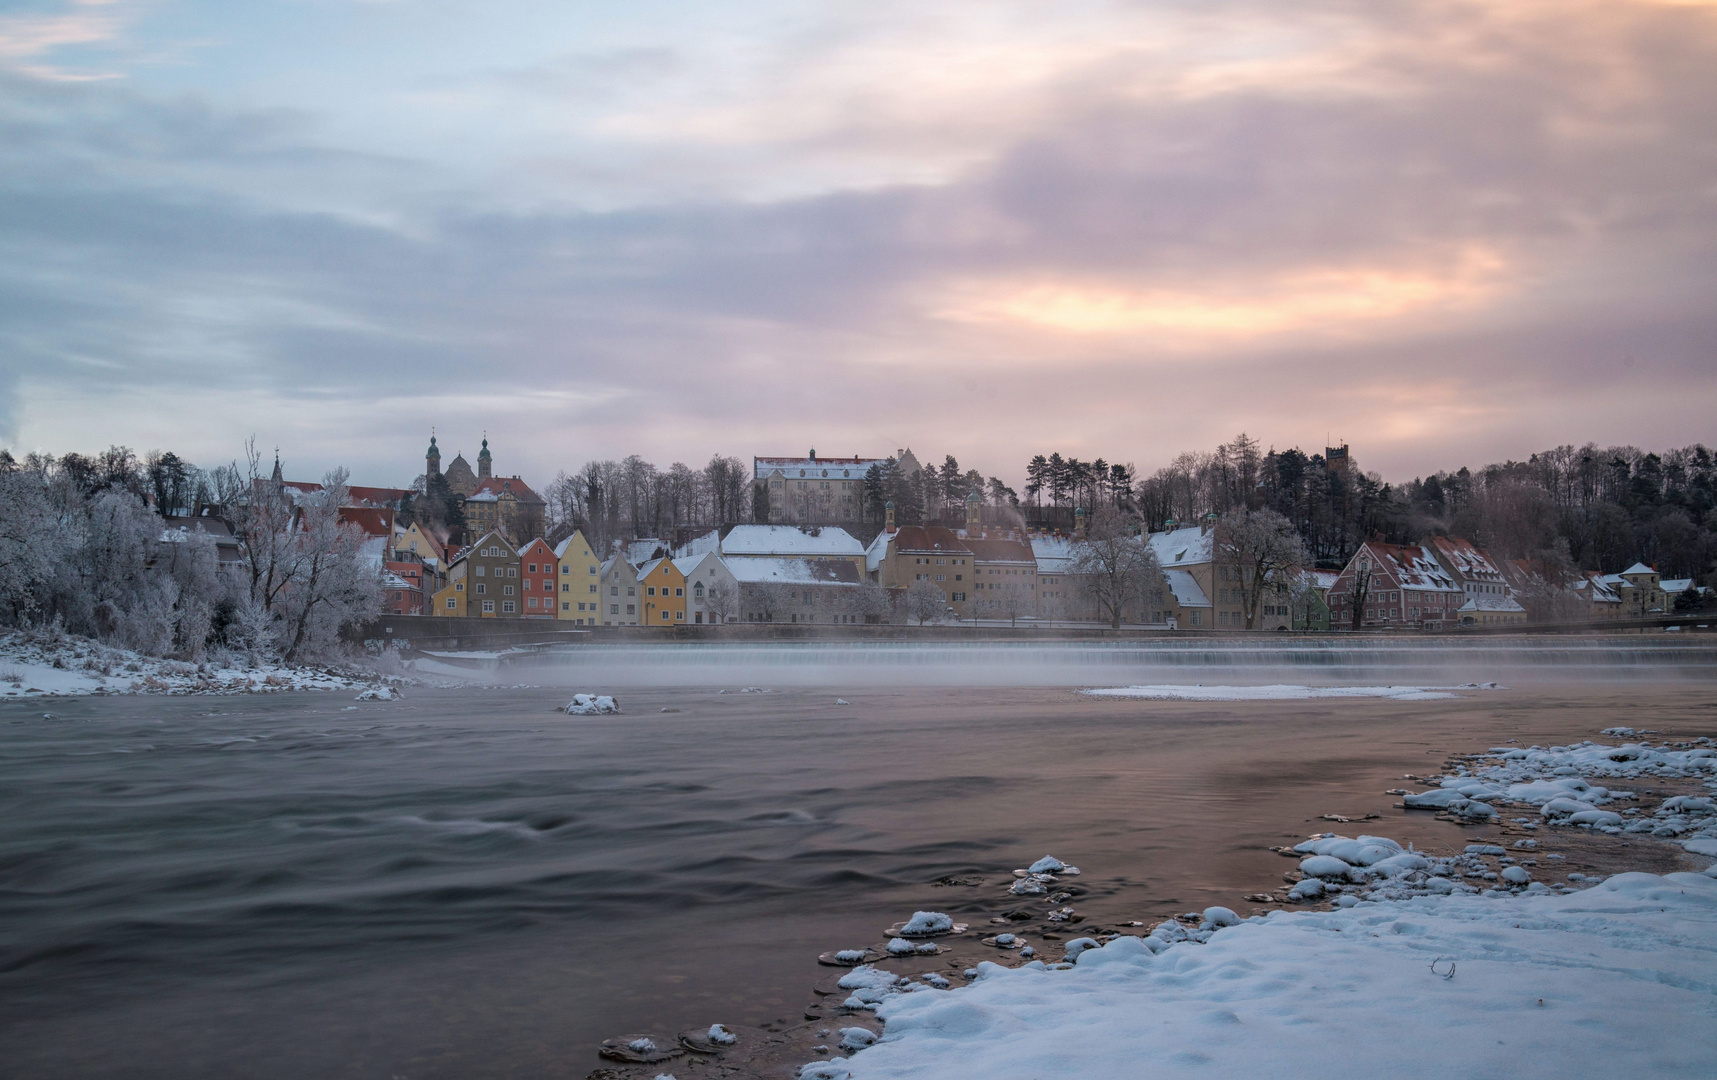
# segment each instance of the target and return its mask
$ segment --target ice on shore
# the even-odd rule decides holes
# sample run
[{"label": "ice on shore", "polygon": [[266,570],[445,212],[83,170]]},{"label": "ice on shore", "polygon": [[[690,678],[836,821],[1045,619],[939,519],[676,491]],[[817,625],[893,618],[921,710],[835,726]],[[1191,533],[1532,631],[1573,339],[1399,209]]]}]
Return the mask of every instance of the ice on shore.
[{"label": "ice on shore", "polygon": [[401,700],[403,696],[397,688],[391,686],[370,687],[356,696],[355,701],[392,701]]},{"label": "ice on shore", "polygon": [[1426,686],[1315,686],[1291,684],[1277,684],[1256,686],[1154,685],[1086,689],[1081,692],[1091,696],[1155,700],[1228,701],[1304,700],[1328,698],[1378,698],[1401,701],[1441,700],[1457,697],[1456,690],[1491,690],[1504,688],[1492,683],[1448,687]]},{"label": "ice on shore", "polygon": [[884,1038],[841,1064],[855,1080],[987,1078],[1025,1080],[1047,1076],[1258,1076],[1279,1073],[1284,1062],[1314,1063],[1319,1076],[1506,1076],[1528,1080],[1597,1075],[1705,1078],[1717,1074],[1717,1042],[1702,1035],[1717,1005],[1717,880],[1704,874],[1626,874],[1564,896],[1547,893],[1431,896],[1384,904],[1364,903],[1328,912],[1276,912],[1218,930],[1202,945],[1167,940],[1172,930],[1078,949],[1071,969],[1034,962],[1013,970],[985,963],[970,987],[889,996],[876,1010],[886,1022]]},{"label": "ice on shore", "polygon": [[[1614,790],[1593,780],[1660,778],[1698,780],[1717,793],[1717,745],[1708,737],[1671,743],[1625,742],[1615,746],[1589,741],[1564,746],[1496,747],[1451,775],[1440,778],[1436,789],[1403,797],[1404,806],[1459,810],[1462,799],[1534,806],[1545,824],[1556,827],[1578,827],[1614,834],[1641,834],[1676,841],[1691,853],[1717,858],[1717,798],[1687,794],[1667,798],[1649,816],[1630,804],[1639,798],[1634,791]],[[1633,729],[1611,728],[1608,733],[1634,735]]]},{"label": "ice on shore", "polygon": [[610,696],[581,693],[575,695],[571,701],[559,710],[568,715],[595,715],[620,713],[620,709],[615,699]]}]

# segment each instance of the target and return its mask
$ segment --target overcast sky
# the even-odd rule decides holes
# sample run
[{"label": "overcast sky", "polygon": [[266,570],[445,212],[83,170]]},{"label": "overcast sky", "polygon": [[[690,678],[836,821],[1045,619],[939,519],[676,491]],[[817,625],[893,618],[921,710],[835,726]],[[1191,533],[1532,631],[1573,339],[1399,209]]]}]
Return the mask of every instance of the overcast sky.
[{"label": "overcast sky", "polygon": [[1017,484],[1032,452],[1131,460],[1145,471],[1244,431],[1278,448],[1347,439],[1361,463],[1393,480],[1587,439],[1662,448],[1712,438],[1717,406],[1717,3],[1655,0],[1441,3],[1352,0],[702,2],[530,0],[0,0],[0,443],[16,451],[172,447],[202,465],[232,459],[250,433],[306,478],[343,462],[361,483],[409,483],[433,425],[448,458],[489,434],[499,470],[539,483],[594,456],[702,463],[712,454],[946,452]]}]

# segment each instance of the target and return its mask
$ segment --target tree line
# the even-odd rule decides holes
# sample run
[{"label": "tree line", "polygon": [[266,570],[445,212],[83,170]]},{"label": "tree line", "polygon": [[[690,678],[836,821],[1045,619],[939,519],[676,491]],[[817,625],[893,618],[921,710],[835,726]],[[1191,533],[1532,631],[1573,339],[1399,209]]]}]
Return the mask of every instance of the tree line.
[{"label": "tree line", "polygon": [[[378,613],[381,596],[379,559],[366,552],[363,531],[341,521],[340,507],[348,502],[344,470],[329,474],[321,491],[301,495],[269,484],[252,440],[243,463],[202,470],[169,452],[139,457],[126,447],[113,447],[97,456],[30,454],[21,461],[0,450],[0,626],[50,625],[153,655],[200,662],[213,656],[305,660],[335,651],[342,626]],[[216,535],[229,530],[237,543],[236,561],[222,562]]]}]

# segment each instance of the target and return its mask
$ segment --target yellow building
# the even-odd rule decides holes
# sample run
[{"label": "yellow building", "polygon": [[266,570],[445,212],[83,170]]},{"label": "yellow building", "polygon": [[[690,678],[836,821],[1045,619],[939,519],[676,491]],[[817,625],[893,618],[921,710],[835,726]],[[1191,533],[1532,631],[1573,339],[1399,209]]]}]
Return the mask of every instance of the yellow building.
[{"label": "yellow building", "polygon": [[468,563],[463,554],[454,560],[448,568],[448,575],[446,585],[434,593],[428,614],[461,617],[468,615],[466,582]]},{"label": "yellow building", "polygon": [[577,625],[598,625],[601,620],[601,577],[600,562],[581,533],[576,531],[553,549],[559,566],[557,619],[570,621]]},{"label": "yellow building", "polygon": [[686,581],[684,575],[671,559],[664,558],[647,563],[638,570],[638,581],[642,591],[640,625],[659,627],[682,625],[686,622]]}]

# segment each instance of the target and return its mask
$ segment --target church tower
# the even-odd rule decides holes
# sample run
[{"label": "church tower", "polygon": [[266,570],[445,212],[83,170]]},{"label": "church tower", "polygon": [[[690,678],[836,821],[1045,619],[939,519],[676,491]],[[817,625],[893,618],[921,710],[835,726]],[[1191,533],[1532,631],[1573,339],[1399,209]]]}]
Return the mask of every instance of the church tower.
[{"label": "church tower", "polygon": [[426,455],[426,475],[431,476],[439,475],[441,456],[433,433]]},{"label": "church tower", "polygon": [[982,531],[982,498],[975,489],[969,493],[965,501],[965,527],[968,537],[977,538]]},{"label": "church tower", "polygon": [[492,474],[492,456],[485,436],[482,441],[482,445],[478,457],[478,473],[479,479],[491,478]]}]

